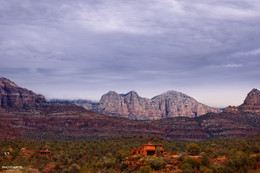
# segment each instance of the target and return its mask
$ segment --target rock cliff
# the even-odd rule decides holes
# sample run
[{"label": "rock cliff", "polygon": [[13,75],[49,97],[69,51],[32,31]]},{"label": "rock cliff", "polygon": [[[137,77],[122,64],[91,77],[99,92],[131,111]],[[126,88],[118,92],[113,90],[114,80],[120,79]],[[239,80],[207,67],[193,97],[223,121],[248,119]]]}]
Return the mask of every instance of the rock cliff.
[{"label": "rock cliff", "polygon": [[260,114],[260,91],[256,89],[252,89],[251,92],[249,92],[243,104],[241,105],[239,109],[244,112],[248,112],[253,113]]},{"label": "rock cliff", "polygon": [[134,90],[126,94],[119,94],[113,91],[111,91],[106,94],[102,96],[99,104],[96,109],[97,112],[102,113],[126,117],[131,119],[144,120],[151,120],[167,118],[176,117],[195,117],[200,116],[207,113],[212,112],[218,113],[221,112],[219,109],[212,108],[198,102],[194,99],[180,92],[174,91],[169,91],[157,96],[150,99],[140,97]]},{"label": "rock cliff", "polygon": [[[4,139],[27,138],[45,140],[79,140],[107,138],[121,136],[134,136],[132,135],[158,136],[169,139],[178,140],[199,140],[220,137],[245,137],[259,133],[260,125],[260,116],[249,112],[242,112],[240,111],[235,114],[226,112],[218,113],[208,113],[197,118],[181,117],[167,118],[159,120],[136,121],[125,118],[100,114],[84,109],[83,107],[67,103],[54,103],[44,102],[45,100],[43,96],[38,97],[31,91],[19,87],[7,79],[1,79],[1,100],[9,100],[15,93],[20,94],[23,99],[15,102],[8,101],[7,108],[4,103],[0,110],[0,140]],[[175,103],[170,100],[177,97],[187,101],[181,101],[192,107],[193,99],[181,93],[171,91],[150,99],[140,98],[135,91],[124,95],[120,95],[114,92],[110,92],[103,98],[104,110],[111,106],[117,114],[117,109],[121,107],[121,111],[137,113],[141,112],[146,113],[146,109],[154,107],[149,113],[155,115],[152,111],[157,111],[156,113],[161,115],[161,110],[168,110],[168,115],[172,115],[171,110]],[[249,94],[243,105],[247,107],[243,110],[249,110],[247,105],[251,105],[250,110],[258,109],[258,100],[255,98],[258,92],[254,91],[253,93]],[[24,104],[25,100],[21,93],[31,100],[30,104]],[[6,93],[7,97],[2,97],[2,93]],[[192,109],[199,110],[198,106]],[[7,93],[12,93],[9,97]],[[161,108],[157,110],[159,104]],[[164,100],[160,102],[157,100]]]},{"label": "rock cliff", "polygon": [[14,83],[7,79],[2,77],[1,79],[0,77],[0,107],[5,108],[9,107],[12,108],[20,108],[31,107],[36,106],[36,103],[41,103],[45,102],[45,97],[42,95],[36,94],[33,92],[24,88],[22,88],[18,86]]},{"label": "rock cliff", "polygon": [[260,91],[256,89],[252,89],[248,94],[243,104],[237,107],[233,106],[230,106],[225,109],[224,112],[229,113],[237,114],[238,113],[247,113],[260,114]]}]

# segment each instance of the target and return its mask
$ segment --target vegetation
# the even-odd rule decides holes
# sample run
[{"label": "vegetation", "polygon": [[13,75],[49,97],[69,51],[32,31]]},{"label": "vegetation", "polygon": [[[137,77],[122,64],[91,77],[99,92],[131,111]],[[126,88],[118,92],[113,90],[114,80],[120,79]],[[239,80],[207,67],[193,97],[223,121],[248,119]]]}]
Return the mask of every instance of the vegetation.
[{"label": "vegetation", "polygon": [[155,170],[160,170],[158,169],[162,168],[165,163],[164,163],[163,159],[162,159],[158,157],[152,156],[148,156],[145,160],[145,164],[150,166],[151,168]]},{"label": "vegetation", "polygon": [[194,143],[191,143],[187,145],[187,152],[191,154],[192,155],[198,155],[201,151],[201,149],[198,144]]},{"label": "vegetation", "polygon": [[[167,172],[167,169],[173,169],[173,167],[167,167],[174,165],[183,172],[208,172],[206,173],[245,172],[259,170],[260,154],[259,156],[260,149],[259,145],[260,135],[244,139],[214,139],[196,142],[180,142],[165,140],[158,137],[148,136],[123,137],[111,139],[104,139],[92,141],[43,141],[21,140],[8,140],[0,141],[0,169],[3,166],[23,166],[24,170],[33,168],[43,172],[47,167],[50,172],[126,172],[140,172],[144,173],[148,172],[161,171]],[[148,142],[157,144],[161,144],[166,151],[173,152],[179,155],[176,159],[176,163],[172,163],[170,159],[159,157],[150,156],[145,158],[137,155],[134,159],[146,164],[135,167],[128,166],[126,159],[129,155],[130,148],[136,148]],[[30,155],[24,155],[20,148],[25,148],[29,151],[48,149],[52,152],[50,157],[41,155],[35,152]],[[226,158],[226,161],[219,163],[213,159]]]}]

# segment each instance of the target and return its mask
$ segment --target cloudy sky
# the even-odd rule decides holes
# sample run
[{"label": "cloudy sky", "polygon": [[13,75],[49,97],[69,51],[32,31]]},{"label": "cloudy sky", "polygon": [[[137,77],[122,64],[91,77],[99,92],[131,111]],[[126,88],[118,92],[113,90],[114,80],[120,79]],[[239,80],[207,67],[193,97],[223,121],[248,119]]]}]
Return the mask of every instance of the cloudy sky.
[{"label": "cloudy sky", "polygon": [[127,0],[11,0],[0,0],[0,75],[10,79],[21,86],[43,94],[48,98],[67,98],[71,99],[78,98],[99,100],[102,94],[112,90],[122,94],[134,89],[140,96],[150,98],[169,90],[175,90],[183,92],[208,105],[218,107],[241,104],[249,91],[253,88],[260,88],[260,0]]}]

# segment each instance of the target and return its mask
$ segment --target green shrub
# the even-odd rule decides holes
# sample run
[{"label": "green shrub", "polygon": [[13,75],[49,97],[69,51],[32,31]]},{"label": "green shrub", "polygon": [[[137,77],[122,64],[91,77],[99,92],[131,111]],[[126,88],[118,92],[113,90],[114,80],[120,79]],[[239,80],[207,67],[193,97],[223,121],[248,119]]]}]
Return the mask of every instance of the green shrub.
[{"label": "green shrub", "polygon": [[95,167],[98,168],[103,168],[104,166],[102,162],[98,161],[97,160]]},{"label": "green shrub", "polygon": [[181,169],[183,173],[193,173],[194,170],[191,164],[187,163],[185,163],[181,165],[180,168]]},{"label": "green shrub", "polygon": [[104,157],[103,159],[104,161],[105,167],[108,168],[112,167],[116,162],[116,158],[111,157],[111,158]]},{"label": "green shrub", "polygon": [[147,165],[146,166],[142,166],[139,168],[138,173],[149,173],[153,172],[153,168],[152,170],[151,166]]},{"label": "green shrub", "polygon": [[208,157],[212,158],[216,158],[217,156],[217,155],[214,149],[207,147],[204,149],[204,151],[207,155]]},{"label": "green shrub", "polygon": [[165,163],[161,158],[159,158],[152,156],[150,156],[145,159],[145,164],[150,166],[152,168],[156,170],[157,170],[163,167]]},{"label": "green shrub", "polygon": [[124,163],[123,162],[120,166],[120,170],[122,171],[128,168],[128,165]]},{"label": "green shrub", "polygon": [[213,173],[213,170],[208,168],[204,166],[201,166],[200,169],[201,173]]},{"label": "green shrub", "polygon": [[206,154],[202,154],[201,163],[202,165],[208,167],[210,164],[210,162]]},{"label": "green shrub", "polygon": [[226,167],[230,168],[234,171],[237,171],[242,170],[246,172],[247,172],[248,168],[251,164],[251,162],[249,156],[244,153],[245,152],[239,151],[235,153],[228,161],[226,165]]},{"label": "green shrub", "polygon": [[80,166],[76,164],[75,164],[71,165],[71,167],[69,168],[69,172],[72,173],[78,173],[80,169]]},{"label": "green shrub", "polygon": [[128,153],[126,151],[120,150],[116,152],[115,156],[118,161],[122,161],[124,159],[128,156]]},{"label": "green shrub", "polygon": [[180,168],[183,164],[187,163],[191,165],[193,169],[198,166],[197,165],[197,164],[195,160],[194,160],[190,157],[186,157],[183,161],[181,165],[180,164]]},{"label": "green shrub", "polygon": [[187,146],[187,152],[191,154],[192,155],[198,155],[201,151],[200,146],[199,148],[198,144],[194,143],[189,143]]},{"label": "green shrub", "polygon": [[183,154],[182,155],[178,157],[178,161],[182,162],[185,158]]}]

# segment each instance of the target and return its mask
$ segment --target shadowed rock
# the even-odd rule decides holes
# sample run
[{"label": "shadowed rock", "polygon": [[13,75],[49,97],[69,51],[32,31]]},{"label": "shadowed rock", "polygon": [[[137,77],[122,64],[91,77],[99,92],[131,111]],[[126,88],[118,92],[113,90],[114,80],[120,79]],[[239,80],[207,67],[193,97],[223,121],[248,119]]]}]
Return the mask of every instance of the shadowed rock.
[{"label": "shadowed rock", "polygon": [[224,112],[237,114],[238,113],[251,113],[259,115],[260,113],[260,91],[256,89],[252,89],[248,94],[243,104],[237,107],[234,106],[230,106],[225,109]]},{"label": "shadowed rock", "polygon": [[18,86],[14,83],[7,79],[2,77],[1,79],[0,77],[0,107],[8,108],[6,107],[15,108],[19,108],[32,107],[36,106],[36,103],[41,103],[45,102],[45,97],[42,95],[36,94],[33,92],[24,88],[22,88]]}]

